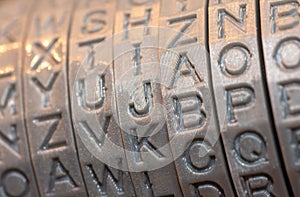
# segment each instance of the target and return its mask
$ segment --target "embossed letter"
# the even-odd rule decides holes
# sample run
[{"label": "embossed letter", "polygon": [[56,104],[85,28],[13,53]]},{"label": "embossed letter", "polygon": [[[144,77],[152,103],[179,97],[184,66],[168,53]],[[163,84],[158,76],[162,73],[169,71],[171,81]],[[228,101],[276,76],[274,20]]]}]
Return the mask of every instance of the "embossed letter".
[{"label": "embossed letter", "polygon": [[244,108],[249,106],[254,102],[255,96],[254,91],[252,88],[246,87],[242,87],[238,88],[228,88],[226,89],[227,107],[227,114],[229,121],[229,123],[236,123],[237,121],[237,119],[235,115],[235,109],[239,109]]},{"label": "embossed letter", "polygon": [[245,26],[246,20],[245,22],[246,16],[246,4],[245,6],[244,4],[239,6],[238,17],[237,17],[226,9],[219,9],[218,12],[218,24],[219,28],[218,33],[218,38],[224,38],[226,37],[225,30],[225,19],[227,18],[228,21],[233,25],[243,32],[246,32]]}]

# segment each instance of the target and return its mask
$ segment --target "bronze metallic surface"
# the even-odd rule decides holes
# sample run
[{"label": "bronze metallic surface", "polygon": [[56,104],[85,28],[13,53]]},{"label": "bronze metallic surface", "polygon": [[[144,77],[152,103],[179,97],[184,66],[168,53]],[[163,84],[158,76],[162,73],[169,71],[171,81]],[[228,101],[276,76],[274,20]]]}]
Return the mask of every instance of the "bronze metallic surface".
[{"label": "bronze metallic surface", "polygon": [[300,151],[300,0],[28,0],[0,0],[0,197],[99,197],[145,197],[291,197],[300,195],[299,179]]}]

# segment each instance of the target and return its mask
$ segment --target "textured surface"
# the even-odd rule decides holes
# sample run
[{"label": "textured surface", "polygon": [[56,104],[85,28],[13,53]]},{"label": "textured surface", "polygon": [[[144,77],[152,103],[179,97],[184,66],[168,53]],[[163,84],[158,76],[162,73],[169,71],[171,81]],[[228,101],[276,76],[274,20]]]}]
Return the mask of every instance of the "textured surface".
[{"label": "textured surface", "polygon": [[[211,1],[209,7],[209,26],[211,30],[209,32],[209,42],[213,83],[216,98],[216,103],[220,127],[234,184],[240,194],[245,193],[241,196],[254,196],[262,193],[270,195],[271,193],[276,196],[287,196],[287,190],[284,186],[284,180],[278,157],[278,151],[273,141],[274,137],[272,128],[270,122],[262,79],[260,56],[258,48],[257,31],[256,17],[257,17],[256,5],[255,1],[222,1],[222,3]],[[272,187],[272,191],[268,190]]]},{"label": "textured surface", "polygon": [[222,197],[299,196],[300,130],[300,0],[96,0],[1,0],[0,5],[0,197],[73,196],[95,196]]}]

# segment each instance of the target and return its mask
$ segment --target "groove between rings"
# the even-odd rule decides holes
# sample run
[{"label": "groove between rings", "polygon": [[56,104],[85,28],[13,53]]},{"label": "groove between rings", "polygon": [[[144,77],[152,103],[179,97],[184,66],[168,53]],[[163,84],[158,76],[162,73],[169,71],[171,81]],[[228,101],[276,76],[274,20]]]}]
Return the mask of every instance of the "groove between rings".
[{"label": "groove between rings", "polygon": [[0,159],[0,196],[254,196],[258,195],[283,196],[298,196],[299,192],[297,179],[299,150],[299,77],[300,39],[299,35],[300,1],[265,0],[261,1],[213,1],[205,2],[190,0],[149,1],[145,0],[111,1],[32,1],[28,3],[16,0],[0,2],[0,57],[2,65],[0,75],[0,140],[1,144]]}]

